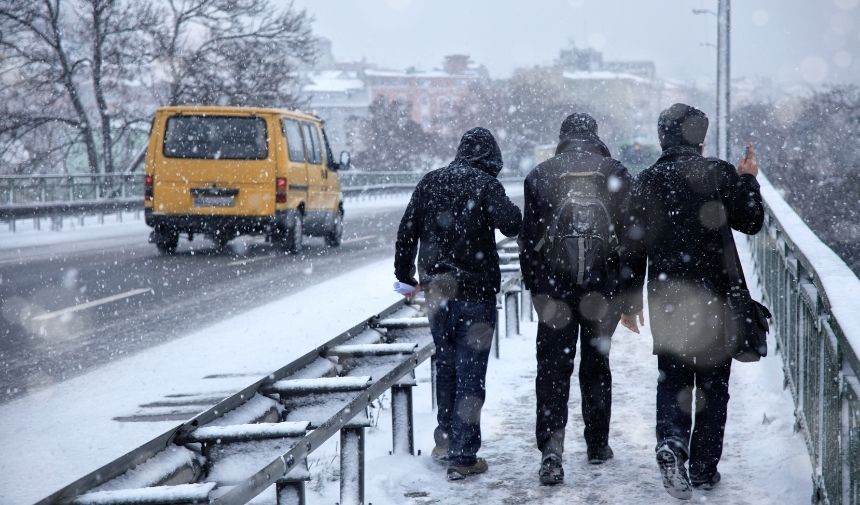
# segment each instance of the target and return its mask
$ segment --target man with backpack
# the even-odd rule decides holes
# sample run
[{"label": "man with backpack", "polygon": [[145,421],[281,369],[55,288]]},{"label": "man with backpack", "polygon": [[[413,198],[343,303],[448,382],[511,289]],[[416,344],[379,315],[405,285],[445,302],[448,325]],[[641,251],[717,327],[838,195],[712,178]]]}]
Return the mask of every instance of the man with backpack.
[{"label": "man with backpack", "polygon": [[587,113],[573,113],[562,122],[556,155],[533,169],[524,182],[525,207],[520,242],[520,261],[525,285],[532,293],[539,320],[537,339],[537,418],[536,427],[537,445],[542,455],[539,477],[542,484],[557,484],[563,481],[562,457],[568,413],[569,392],[577,339],[580,343],[581,361],[579,377],[588,461],[593,464],[600,464],[613,457],[608,438],[611,409],[611,377],[609,358],[611,337],[618,323],[620,309],[615,302],[619,281],[618,234],[623,224],[623,214],[631,184],[631,177],[623,165],[612,158],[606,145],[600,140],[596,121]]}]

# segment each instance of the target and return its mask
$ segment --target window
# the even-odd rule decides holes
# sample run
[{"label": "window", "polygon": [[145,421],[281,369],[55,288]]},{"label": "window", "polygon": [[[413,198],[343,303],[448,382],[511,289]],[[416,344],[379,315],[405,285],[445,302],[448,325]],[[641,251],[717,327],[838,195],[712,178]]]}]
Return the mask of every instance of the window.
[{"label": "window", "polygon": [[163,148],[165,157],[195,159],[265,159],[268,155],[267,131],[265,121],[259,117],[205,116],[199,115],[191,116],[179,115],[168,118]]},{"label": "window", "polygon": [[318,135],[317,129],[312,125],[306,122],[304,125],[305,148],[308,155],[308,162],[315,164],[321,164],[322,160],[321,151],[320,152],[321,144]]},{"label": "window", "polygon": [[282,119],[282,131],[287,141],[289,160],[295,162],[305,162],[306,159],[300,124],[297,121],[289,119]]}]

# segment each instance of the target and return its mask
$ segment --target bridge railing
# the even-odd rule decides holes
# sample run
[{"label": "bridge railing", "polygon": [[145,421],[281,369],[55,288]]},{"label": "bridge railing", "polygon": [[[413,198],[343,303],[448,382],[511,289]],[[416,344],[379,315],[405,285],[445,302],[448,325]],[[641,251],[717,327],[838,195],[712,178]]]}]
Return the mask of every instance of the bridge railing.
[{"label": "bridge railing", "polygon": [[[5,206],[25,205],[42,203],[47,204],[111,200],[143,195],[143,173],[116,173],[114,174],[55,174],[28,176],[19,175],[7,176],[0,176],[0,205]],[[409,171],[374,171],[370,172],[352,171],[344,171],[339,174],[343,187],[357,190],[368,187],[408,184],[415,185],[424,173]]]},{"label": "bridge railing", "polygon": [[[48,217],[52,219],[52,229],[62,226],[62,217],[133,211],[143,210],[143,173],[124,173],[118,174],[46,175],[24,176],[0,176],[0,221],[7,221],[12,232],[16,230],[16,219],[35,219],[35,228],[40,229],[40,219]],[[411,191],[425,173],[406,171],[364,171],[350,170],[339,173],[342,192],[346,198],[372,198],[384,195]],[[520,177],[500,178],[503,182],[521,181]]]},{"label": "bridge railing", "polygon": [[765,299],[773,311],[777,346],[783,357],[786,385],[791,388],[796,407],[796,421],[804,434],[812,463],[814,488],[813,503],[835,505],[860,505],[860,362],[858,356],[860,342],[860,281],[840,258],[815,235],[781,197],[766,178],[762,177],[762,192],[766,206],[764,230],[750,239],[753,258]]}]

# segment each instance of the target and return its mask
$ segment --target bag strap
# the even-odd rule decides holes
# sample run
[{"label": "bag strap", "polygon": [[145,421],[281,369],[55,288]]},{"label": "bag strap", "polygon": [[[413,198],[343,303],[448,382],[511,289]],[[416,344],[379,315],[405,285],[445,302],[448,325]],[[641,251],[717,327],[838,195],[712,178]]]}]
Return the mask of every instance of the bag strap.
[{"label": "bag strap", "polygon": [[723,247],[723,256],[724,266],[729,277],[730,283],[730,292],[739,289],[748,289],[734,240],[728,220],[727,208],[725,202],[720,192],[717,165],[713,164],[711,171],[713,176],[717,198],[720,202],[723,208],[726,218],[725,222],[719,226]]}]

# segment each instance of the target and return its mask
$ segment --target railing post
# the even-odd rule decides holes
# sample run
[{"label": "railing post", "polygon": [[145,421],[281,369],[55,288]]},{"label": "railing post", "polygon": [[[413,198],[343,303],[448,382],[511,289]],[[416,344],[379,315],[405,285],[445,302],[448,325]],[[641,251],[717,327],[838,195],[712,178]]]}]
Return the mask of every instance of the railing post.
[{"label": "railing post", "polygon": [[846,373],[844,376],[842,396],[841,430],[842,474],[842,503],[853,505],[860,504],[860,381],[855,374]]},{"label": "railing post", "polygon": [[396,385],[391,388],[392,424],[392,437],[393,447],[392,454],[397,455],[414,455],[413,405],[412,404],[412,385]]},{"label": "railing post", "polygon": [[518,292],[516,291],[509,291],[504,294],[505,336],[509,337],[520,334],[519,321]]},{"label": "railing post", "polygon": [[305,486],[303,481],[298,481],[296,482],[292,482],[276,483],[276,493],[277,505],[306,505],[306,499]]},{"label": "railing post", "polygon": [[520,307],[521,311],[521,321],[533,322],[534,320],[533,303],[531,294],[529,290],[525,289],[525,286],[522,286],[520,291],[521,295]]},{"label": "railing post", "polygon": [[364,463],[364,427],[353,427],[345,426],[340,431],[340,500],[339,505],[364,505],[365,468]]},{"label": "railing post", "polygon": [[496,359],[500,359],[500,327],[502,323],[503,317],[502,313],[503,307],[497,296],[496,307],[496,321],[493,338],[493,352]]},{"label": "railing post", "polygon": [[437,361],[435,353],[430,357],[430,366],[431,398],[431,406],[432,410],[436,410],[437,406],[437,374],[436,367]]}]

